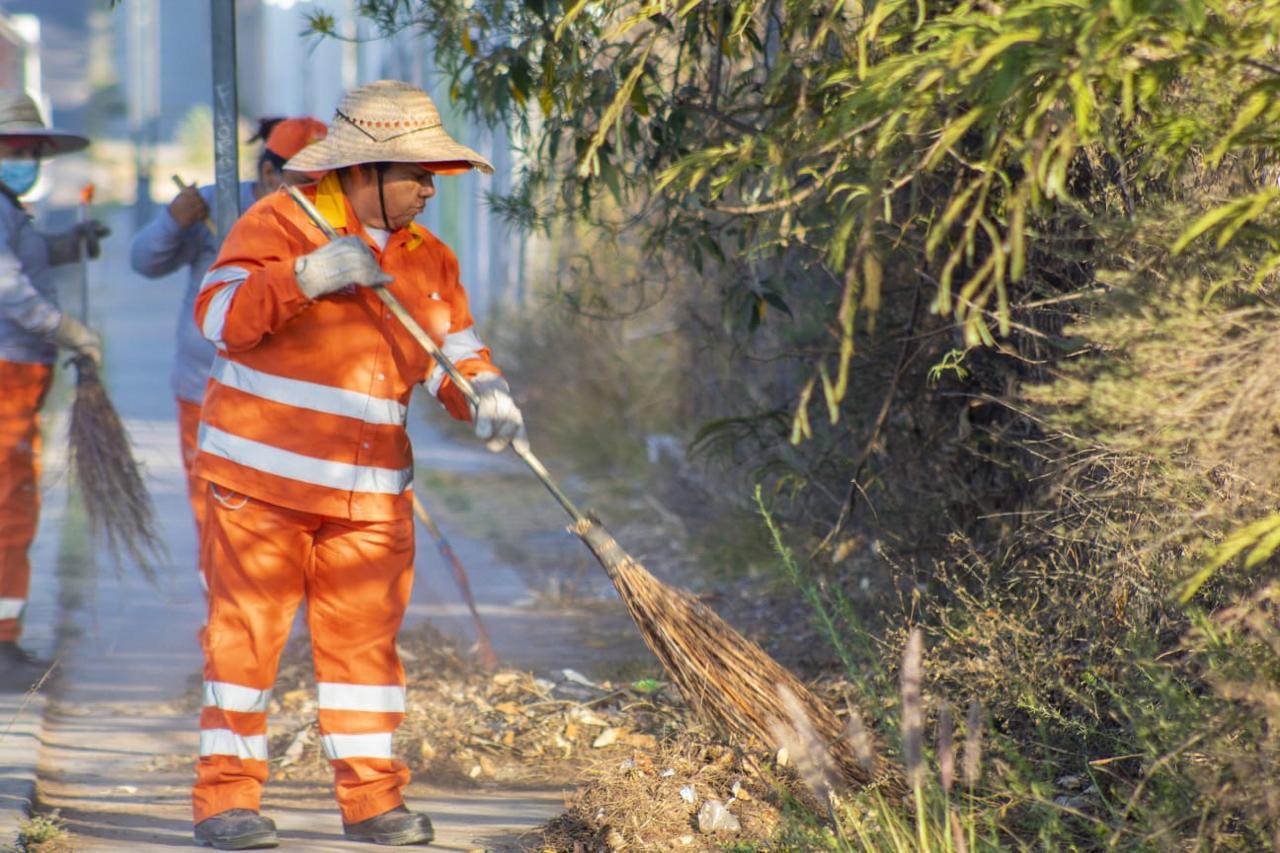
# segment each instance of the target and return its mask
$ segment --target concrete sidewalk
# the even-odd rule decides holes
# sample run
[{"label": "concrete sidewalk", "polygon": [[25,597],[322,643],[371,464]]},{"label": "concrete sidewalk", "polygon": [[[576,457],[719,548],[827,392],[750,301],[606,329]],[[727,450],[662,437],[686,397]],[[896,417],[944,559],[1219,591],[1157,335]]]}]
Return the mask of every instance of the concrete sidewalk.
[{"label": "concrete sidewalk", "polygon": [[39,694],[0,695],[0,843],[6,844],[17,838],[21,824],[29,816],[36,792],[38,751],[45,701]]},{"label": "concrete sidewalk", "polygon": [[[144,710],[133,706],[82,705],[52,708],[45,725],[40,771],[41,807],[58,808],[72,831],[74,849],[87,851],[172,850],[191,849],[190,790],[193,757],[198,747],[194,713],[173,713],[162,706]],[[562,797],[552,792],[446,792],[412,784],[407,792],[410,805],[431,815],[438,835],[434,847],[459,850],[483,850],[501,847],[513,836],[547,819],[563,807]],[[315,851],[368,850],[368,844],[343,841],[340,818],[326,786],[306,782],[274,781],[268,782],[262,812],[277,821],[283,850]]]}]

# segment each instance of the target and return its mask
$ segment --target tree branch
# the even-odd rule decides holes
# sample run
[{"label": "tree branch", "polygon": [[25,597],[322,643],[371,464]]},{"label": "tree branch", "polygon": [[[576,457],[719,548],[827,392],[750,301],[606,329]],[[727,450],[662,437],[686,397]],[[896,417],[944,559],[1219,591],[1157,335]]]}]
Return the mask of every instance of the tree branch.
[{"label": "tree branch", "polygon": [[822,176],[806,187],[795,191],[781,199],[745,206],[721,206],[711,207],[714,211],[728,215],[754,215],[778,210],[797,205],[812,195],[826,183],[835,173],[843,163],[844,157],[842,155],[837,157]]},{"label": "tree branch", "polygon": [[866,499],[866,494],[859,480],[889,415],[902,376],[908,361],[911,340],[917,323],[923,280],[918,278],[913,300],[908,327],[905,333],[894,372],[875,421],[851,476],[848,493],[836,523],[814,550],[814,554],[823,550],[838,535],[852,515],[858,494],[862,494]]},{"label": "tree branch", "polygon": [[1249,59],[1247,58],[1242,60],[1242,63],[1251,67],[1268,72],[1274,75],[1280,76],[1280,67],[1272,64],[1263,62],[1259,60]]},{"label": "tree branch", "polygon": [[757,135],[761,134],[762,130],[709,107],[700,104],[684,103],[682,107],[707,115],[732,128],[748,134]]}]

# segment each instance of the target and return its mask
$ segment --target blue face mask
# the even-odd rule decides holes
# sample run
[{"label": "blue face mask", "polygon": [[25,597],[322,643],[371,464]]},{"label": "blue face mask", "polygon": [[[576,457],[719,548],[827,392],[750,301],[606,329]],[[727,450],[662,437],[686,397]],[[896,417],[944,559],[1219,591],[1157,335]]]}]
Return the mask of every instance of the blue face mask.
[{"label": "blue face mask", "polygon": [[39,176],[39,161],[32,159],[6,160],[0,161],[0,181],[17,196],[21,196],[30,191],[37,181]]}]

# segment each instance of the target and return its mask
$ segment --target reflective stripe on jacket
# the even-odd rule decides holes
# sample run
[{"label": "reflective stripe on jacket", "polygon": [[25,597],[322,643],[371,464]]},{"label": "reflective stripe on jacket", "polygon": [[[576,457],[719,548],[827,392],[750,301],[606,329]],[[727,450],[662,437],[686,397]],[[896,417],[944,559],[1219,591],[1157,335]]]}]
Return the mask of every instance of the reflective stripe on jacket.
[{"label": "reflective stripe on jacket", "polygon": [[[195,321],[218,349],[203,403],[196,473],[212,482],[282,507],[344,519],[376,521],[408,517],[411,508],[405,493],[413,477],[413,453],[404,426],[413,385],[424,382],[455,418],[470,419],[465,398],[370,290],[356,287],[311,302],[298,289],[293,270],[295,260],[326,242],[320,231],[283,191],[259,200],[232,228],[196,299]],[[361,236],[394,281],[388,288],[425,329],[438,339],[466,376],[498,372],[474,328],[453,252],[416,223],[393,233],[382,251],[368,238],[343,193],[335,173],[306,191],[329,222],[341,233]]]}]

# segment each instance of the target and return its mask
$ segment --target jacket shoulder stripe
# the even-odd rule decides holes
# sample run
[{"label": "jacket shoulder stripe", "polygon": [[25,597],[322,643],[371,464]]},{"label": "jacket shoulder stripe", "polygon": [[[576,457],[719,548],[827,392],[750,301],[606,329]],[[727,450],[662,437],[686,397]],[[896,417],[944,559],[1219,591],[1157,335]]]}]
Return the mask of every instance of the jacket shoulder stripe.
[{"label": "jacket shoulder stripe", "polygon": [[471,357],[476,357],[485,346],[473,326],[463,330],[448,334],[445,338],[443,348],[444,354],[454,361],[458,361]]},{"label": "jacket shoulder stripe", "polygon": [[[443,352],[455,364],[466,359],[481,357],[485,345],[472,326],[457,332],[448,334],[444,341]],[[433,367],[424,383],[429,393],[435,396],[443,383],[446,374],[442,367],[438,364]]]},{"label": "jacket shoulder stripe", "polygon": [[223,337],[227,316],[231,303],[241,283],[238,282],[216,293],[209,302],[201,328],[203,336],[221,350],[224,346]]},{"label": "jacket shoulder stripe", "polygon": [[229,265],[209,270],[204,276],[200,286],[201,290],[223,283],[238,283],[248,279],[250,273],[245,268],[234,265]]}]

